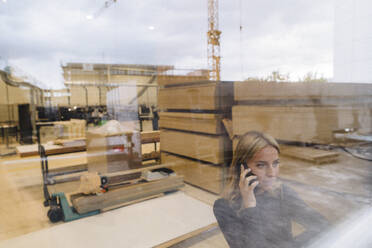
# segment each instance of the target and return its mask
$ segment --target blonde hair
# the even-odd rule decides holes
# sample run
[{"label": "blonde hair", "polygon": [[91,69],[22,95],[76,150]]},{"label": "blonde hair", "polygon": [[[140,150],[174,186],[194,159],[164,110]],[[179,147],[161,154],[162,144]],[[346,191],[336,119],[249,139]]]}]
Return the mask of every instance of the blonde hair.
[{"label": "blonde hair", "polygon": [[226,186],[222,195],[226,199],[233,203],[239,201],[241,198],[239,187],[240,175],[240,168],[241,164],[245,163],[253,158],[255,154],[264,148],[264,147],[271,146],[273,147],[280,153],[279,145],[275,139],[271,136],[267,134],[256,131],[250,131],[241,136],[234,152],[233,159],[229,169],[229,173]]}]

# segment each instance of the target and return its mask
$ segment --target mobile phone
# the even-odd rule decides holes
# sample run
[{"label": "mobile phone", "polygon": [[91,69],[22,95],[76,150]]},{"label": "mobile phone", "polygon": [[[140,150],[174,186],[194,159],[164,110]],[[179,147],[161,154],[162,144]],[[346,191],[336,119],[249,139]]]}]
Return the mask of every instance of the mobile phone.
[{"label": "mobile phone", "polygon": [[[245,177],[248,178],[250,176],[257,176],[251,171],[253,170],[249,171]],[[249,185],[253,184],[255,182],[259,180],[257,178],[252,180],[249,182]],[[244,169],[248,169],[248,167],[247,163],[243,163],[243,165]]]}]

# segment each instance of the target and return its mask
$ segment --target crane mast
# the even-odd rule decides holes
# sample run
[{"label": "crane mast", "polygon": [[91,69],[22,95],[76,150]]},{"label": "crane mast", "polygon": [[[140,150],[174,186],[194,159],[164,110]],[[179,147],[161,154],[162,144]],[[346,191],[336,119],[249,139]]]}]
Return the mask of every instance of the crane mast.
[{"label": "crane mast", "polygon": [[220,36],[221,32],[218,28],[218,0],[208,0],[208,30],[207,34],[208,46],[207,50],[208,56],[208,72],[209,80],[220,81]]}]

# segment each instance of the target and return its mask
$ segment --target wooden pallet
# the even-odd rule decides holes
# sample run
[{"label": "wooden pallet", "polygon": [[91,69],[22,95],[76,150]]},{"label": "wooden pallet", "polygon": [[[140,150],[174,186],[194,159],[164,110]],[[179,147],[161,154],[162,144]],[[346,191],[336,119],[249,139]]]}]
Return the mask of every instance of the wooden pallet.
[{"label": "wooden pallet", "polygon": [[301,147],[282,145],[280,146],[281,150],[281,155],[285,156],[299,159],[303,160],[317,164],[323,164],[332,162],[337,161],[339,157],[339,153],[338,152],[321,150],[307,147]]}]

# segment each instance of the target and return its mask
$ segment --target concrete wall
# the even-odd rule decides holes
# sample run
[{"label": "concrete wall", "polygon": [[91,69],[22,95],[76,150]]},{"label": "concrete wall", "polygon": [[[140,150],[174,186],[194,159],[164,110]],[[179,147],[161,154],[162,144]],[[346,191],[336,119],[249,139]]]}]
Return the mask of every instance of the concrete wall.
[{"label": "concrete wall", "polygon": [[70,98],[70,102],[71,106],[85,106],[87,105],[86,100],[86,90],[82,87],[76,86],[72,86],[70,89],[70,94],[71,94]]},{"label": "concrete wall", "polygon": [[[13,121],[18,121],[18,104],[31,104],[30,98],[31,99],[30,89],[24,88],[20,88],[7,85],[0,77],[0,122]],[[34,92],[35,98],[36,99],[37,92]],[[6,93],[8,88],[8,98]],[[39,100],[41,99],[39,96]]]}]

